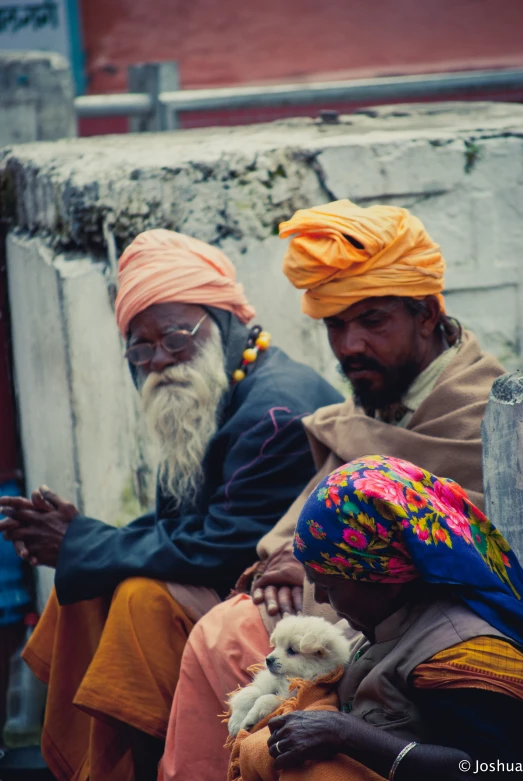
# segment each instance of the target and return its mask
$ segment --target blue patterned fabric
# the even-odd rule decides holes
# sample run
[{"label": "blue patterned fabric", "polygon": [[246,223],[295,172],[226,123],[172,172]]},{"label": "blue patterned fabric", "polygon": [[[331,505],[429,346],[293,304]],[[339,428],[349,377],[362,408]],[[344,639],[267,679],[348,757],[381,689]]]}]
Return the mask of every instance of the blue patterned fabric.
[{"label": "blue patterned fabric", "polygon": [[452,584],[456,593],[480,616],[518,643],[523,644],[523,569],[504,537],[470,500],[464,490],[450,479],[439,478],[408,462],[391,457],[369,456],[343,466],[328,475],[310,495],[298,520],[294,541],[294,554],[304,565],[324,574],[367,582],[404,583],[419,577],[429,583]]}]

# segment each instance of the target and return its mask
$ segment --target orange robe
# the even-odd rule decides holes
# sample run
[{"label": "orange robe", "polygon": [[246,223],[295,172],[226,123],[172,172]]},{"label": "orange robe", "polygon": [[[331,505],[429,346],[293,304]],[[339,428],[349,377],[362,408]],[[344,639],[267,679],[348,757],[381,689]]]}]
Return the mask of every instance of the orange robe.
[{"label": "orange robe", "polygon": [[263,661],[270,650],[269,639],[258,609],[247,595],[241,594],[212,609],[212,621],[202,620],[196,624],[184,651],[182,666],[171,713],[164,756],[161,763],[158,781],[209,781],[210,777],[219,781],[226,780],[230,753],[224,746],[228,736],[227,726],[218,718],[226,707],[227,693],[251,682],[252,677],[248,670],[252,665]]},{"label": "orange robe", "polygon": [[133,735],[127,725],[160,739],[165,739],[170,710],[178,677],[182,652],[194,623],[169,593],[165,583],[141,578],[132,578],[121,583],[112,596],[60,606],[54,592],[24,652],[24,658],[35,674],[49,686],[42,740],[43,755],[51,771],[59,781],[130,781],[135,778],[129,739]]}]

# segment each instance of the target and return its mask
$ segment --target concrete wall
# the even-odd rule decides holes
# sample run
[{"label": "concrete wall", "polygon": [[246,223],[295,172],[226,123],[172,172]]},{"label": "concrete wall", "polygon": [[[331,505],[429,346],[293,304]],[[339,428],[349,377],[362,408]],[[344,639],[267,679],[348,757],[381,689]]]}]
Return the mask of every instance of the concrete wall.
[{"label": "concrete wall", "polygon": [[521,281],[523,234],[523,107],[482,104],[474,105],[381,110],[376,116],[350,116],[331,126],[304,120],[219,132],[208,130],[158,135],[78,139],[49,144],[25,145],[0,154],[0,190],[4,193],[3,216],[12,220],[8,256],[16,370],[28,486],[45,482],[75,500],[82,509],[111,523],[124,523],[151,500],[152,475],[137,418],[136,402],[123,359],[108,292],[114,276],[109,260],[133,238],[141,230],[157,226],[178,229],[220,246],[233,258],[260,320],[284,349],[338,382],[334,361],[328,349],[323,326],[300,314],[300,296],[280,273],[285,245],[275,235],[278,222],[289,217],[295,209],[349,196],[362,205],[381,202],[407,206],[424,220],[431,235],[440,242],[448,263],[447,310],[477,332],[483,344],[512,369],[520,364],[523,292]]},{"label": "concrete wall", "polygon": [[[12,316],[12,333],[21,434],[24,450],[26,484],[28,489],[44,483],[94,516],[107,519],[116,526],[140,515],[154,493],[154,478],[140,452],[142,437],[135,434],[140,428],[130,374],[122,359],[122,347],[113,316],[102,266],[81,255],[55,255],[41,239],[12,234],[7,241],[9,264],[9,288]],[[39,568],[39,611],[43,609],[54,578],[53,570]],[[145,466],[146,481],[141,478]]]},{"label": "concrete wall", "polygon": [[76,124],[73,106],[73,87],[68,63],[63,57],[55,53],[37,52],[16,52],[0,51],[0,147],[6,145],[71,137],[76,134]]}]

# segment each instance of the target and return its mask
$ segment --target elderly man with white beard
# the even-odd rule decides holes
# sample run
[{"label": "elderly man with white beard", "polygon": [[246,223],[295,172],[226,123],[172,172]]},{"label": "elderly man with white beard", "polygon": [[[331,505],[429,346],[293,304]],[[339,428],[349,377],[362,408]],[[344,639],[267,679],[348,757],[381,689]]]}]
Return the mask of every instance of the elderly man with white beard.
[{"label": "elderly man with white beard", "polygon": [[140,234],[123,253],[119,265],[116,319],[126,345],[126,355],[156,450],[159,467],[156,510],[119,529],[84,515],[43,485],[30,499],[2,497],[1,512],[9,517],[0,527],[27,561],[56,567],[55,590],[23,656],[37,676],[50,685],[41,746],[48,765],[57,779],[123,780],[156,778],[183,649],[196,620],[229,594],[239,574],[255,561],[257,541],[272,528],[313,475],[314,467],[301,419],[319,407],[337,402],[341,396],[311,369],[295,362],[270,344],[270,335],[258,326],[246,327],[255,314],[235,276],[234,266],[219,249],[173,231],[155,230]]}]

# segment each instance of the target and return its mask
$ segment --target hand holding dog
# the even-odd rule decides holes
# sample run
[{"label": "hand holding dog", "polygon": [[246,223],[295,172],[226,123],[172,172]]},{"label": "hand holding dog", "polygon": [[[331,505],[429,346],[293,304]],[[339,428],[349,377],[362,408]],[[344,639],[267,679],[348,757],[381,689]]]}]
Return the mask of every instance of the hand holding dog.
[{"label": "hand holding dog", "polygon": [[[268,740],[269,753],[274,759],[274,769],[278,771],[299,766],[309,760],[319,761],[332,759],[336,754],[343,754],[353,758],[382,777],[387,778],[394,761],[402,749],[407,745],[407,741],[389,733],[350,714],[337,711],[314,711],[297,711],[273,718],[267,723],[271,734]],[[428,750],[434,750],[434,746],[428,746]],[[434,761],[434,753],[428,754]],[[418,778],[419,774],[411,776]]]},{"label": "hand holding dog", "polygon": [[308,760],[326,760],[343,751],[344,739],[347,727],[347,716],[338,712],[322,711],[296,711],[271,719],[268,724],[272,736],[268,740],[269,753],[274,759],[274,770],[281,770],[297,766]]}]

